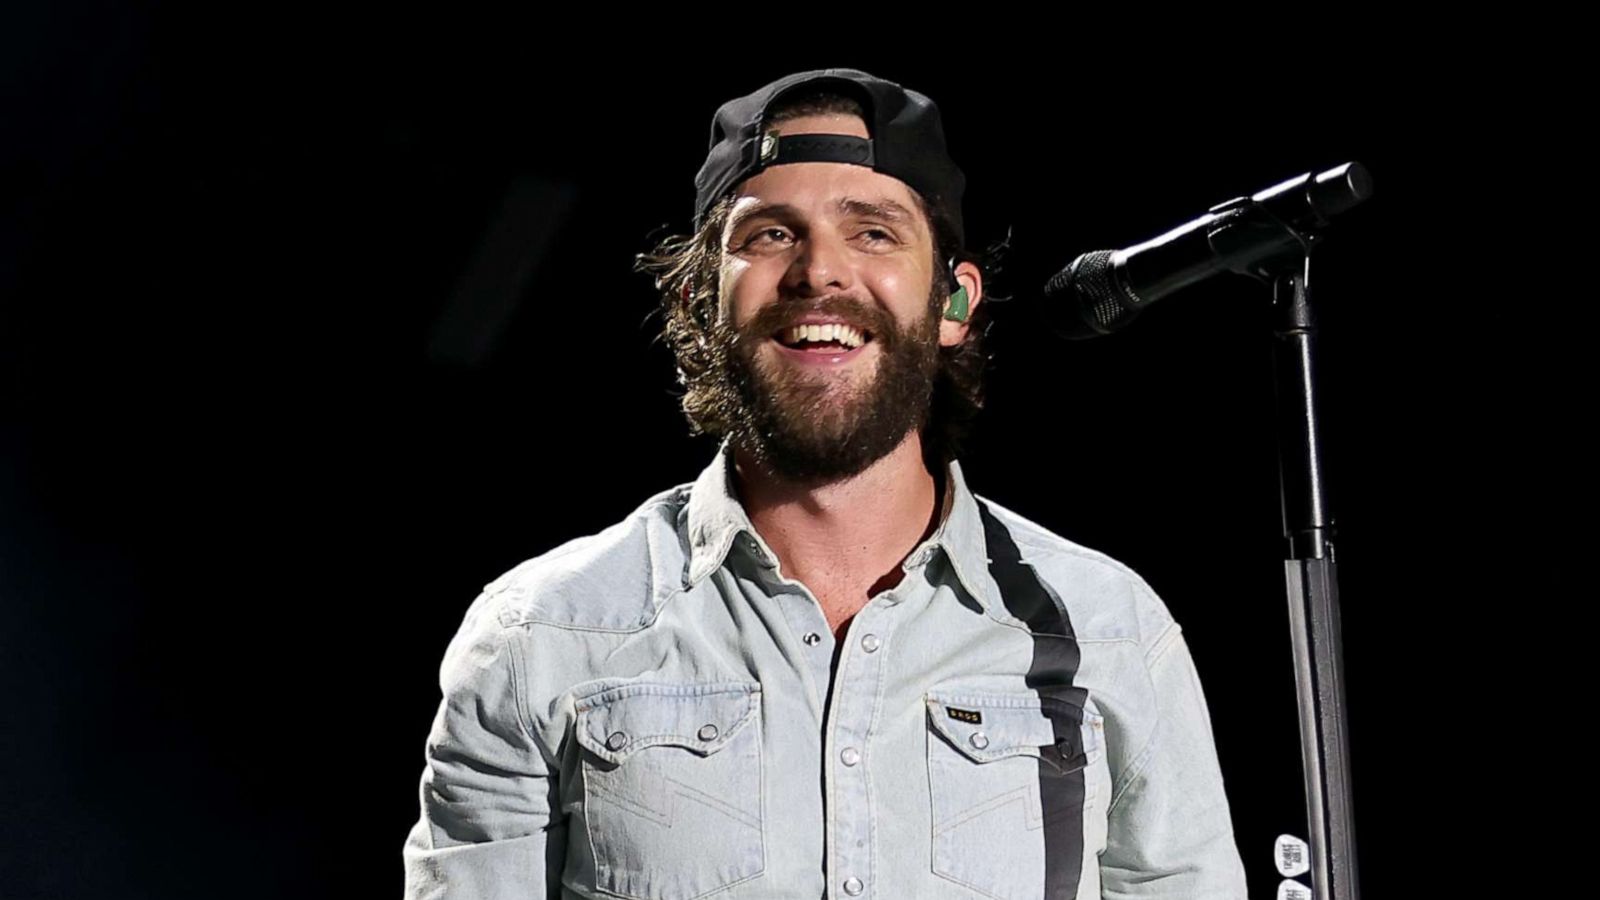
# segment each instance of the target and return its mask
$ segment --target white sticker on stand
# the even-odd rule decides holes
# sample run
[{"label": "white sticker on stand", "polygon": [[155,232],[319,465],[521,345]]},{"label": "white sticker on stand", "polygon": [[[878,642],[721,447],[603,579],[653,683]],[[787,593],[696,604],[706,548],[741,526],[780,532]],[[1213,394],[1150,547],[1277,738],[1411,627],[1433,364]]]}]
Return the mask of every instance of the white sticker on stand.
[{"label": "white sticker on stand", "polygon": [[1312,900],[1312,892],[1310,888],[1294,880],[1286,879],[1280,883],[1277,892],[1277,900]]},{"label": "white sticker on stand", "polygon": [[1292,835],[1282,834],[1275,840],[1275,863],[1279,874],[1287,878],[1305,874],[1310,869],[1309,848],[1305,841]]}]

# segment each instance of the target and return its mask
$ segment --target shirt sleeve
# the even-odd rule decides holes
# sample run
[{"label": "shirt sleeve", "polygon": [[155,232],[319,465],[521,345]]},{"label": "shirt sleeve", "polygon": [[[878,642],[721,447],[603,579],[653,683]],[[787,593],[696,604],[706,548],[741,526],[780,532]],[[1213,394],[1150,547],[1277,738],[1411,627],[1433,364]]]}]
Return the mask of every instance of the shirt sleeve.
[{"label": "shirt sleeve", "polygon": [[565,846],[565,821],[557,821],[556,779],[533,735],[523,695],[520,633],[504,629],[482,610],[478,603],[447,651],[441,670],[442,699],[428,739],[420,792],[421,817],[409,834],[403,849],[406,900],[522,900],[558,896]]},{"label": "shirt sleeve", "polygon": [[1172,900],[1239,900],[1246,897],[1246,878],[1236,844],[1206,703],[1192,658],[1178,626],[1172,622],[1151,649],[1148,666],[1155,695],[1157,719],[1144,749],[1130,763],[1126,774],[1116,782],[1108,816],[1107,847],[1101,858],[1102,894],[1110,900],[1165,898]]}]

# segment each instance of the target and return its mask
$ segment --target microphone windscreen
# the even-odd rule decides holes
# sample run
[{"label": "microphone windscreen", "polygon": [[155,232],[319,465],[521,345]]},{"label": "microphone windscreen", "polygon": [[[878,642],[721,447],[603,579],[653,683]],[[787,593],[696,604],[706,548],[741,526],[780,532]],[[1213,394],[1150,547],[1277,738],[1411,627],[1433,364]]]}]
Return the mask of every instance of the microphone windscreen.
[{"label": "microphone windscreen", "polygon": [[1044,290],[1048,318],[1054,330],[1064,338],[1078,340],[1106,335],[1128,325],[1139,311],[1122,300],[1122,292],[1116,282],[1113,261],[1114,251],[1095,251],[1080,255],[1068,266],[1050,279]]}]

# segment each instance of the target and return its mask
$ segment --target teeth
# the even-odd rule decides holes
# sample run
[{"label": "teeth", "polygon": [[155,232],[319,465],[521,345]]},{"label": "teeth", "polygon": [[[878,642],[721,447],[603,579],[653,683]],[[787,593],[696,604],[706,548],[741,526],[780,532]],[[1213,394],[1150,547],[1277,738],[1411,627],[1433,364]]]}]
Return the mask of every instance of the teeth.
[{"label": "teeth", "polygon": [[837,341],[852,349],[864,345],[864,336],[857,330],[841,323],[828,323],[792,326],[785,334],[786,343]]}]

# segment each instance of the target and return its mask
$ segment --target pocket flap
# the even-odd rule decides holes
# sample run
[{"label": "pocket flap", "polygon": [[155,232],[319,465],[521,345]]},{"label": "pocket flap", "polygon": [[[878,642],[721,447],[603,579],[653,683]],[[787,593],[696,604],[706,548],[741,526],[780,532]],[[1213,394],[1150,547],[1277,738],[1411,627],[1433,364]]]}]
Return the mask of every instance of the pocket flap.
[{"label": "pocket flap", "polygon": [[619,764],[640,749],[663,744],[681,746],[703,756],[717,752],[753,719],[760,702],[759,683],[728,682],[683,684],[665,683],[634,683],[612,688],[579,700],[576,705],[577,717],[576,736],[580,744],[602,759]]},{"label": "pocket flap", "polygon": [[930,726],[955,749],[975,762],[982,763],[1022,754],[1045,760],[1062,773],[1079,770],[1098,754],[1101,729],[1096,725],[1099,715],[1084,708],[1085,690],[1068,688],[1008,693],[939,689],[926,694]]}]

